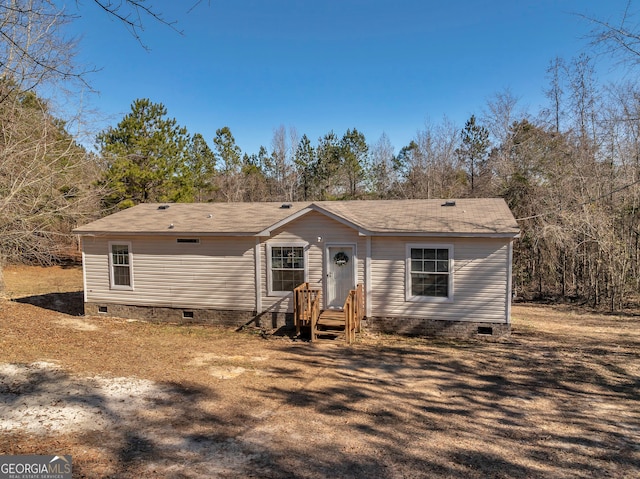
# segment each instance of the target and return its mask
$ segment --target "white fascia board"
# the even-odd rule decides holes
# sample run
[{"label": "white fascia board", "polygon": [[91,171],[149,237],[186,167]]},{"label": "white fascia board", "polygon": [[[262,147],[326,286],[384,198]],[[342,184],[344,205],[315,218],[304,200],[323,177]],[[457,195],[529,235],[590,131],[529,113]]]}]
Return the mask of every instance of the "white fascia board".
[{"label": "white fascia board", "polygon": [[[215,237],[270,237],[272,231],[308,213],[311,210],[304,209],[285,219],[278,222],[266,229],[258,232],[214,232],[180,231],[173,230],[169,232],[161,231],[137,231],[133,232],[129,231],[84,231],[74,233],[81,237],[85,236],[90,237],[131,236],[171,236],[175,237],[186,236]],[[356,230],[361,237],[369,236],[394,237],[400,236],[407,237],[471,237],[494,238],[511,238],[515,239],[520,238],[520,233],[515,234],[511,233],[470,233],[448,232],[423,232],[407,231],[385,232],[374,232],[366,230],[343,218],[328,212],[320,211],[322,213],[338,222]]]},{"label": "white fascia board", "polygon": [[401,236],[404,237],[469,237],[494,238],[519,238],[521,234],[505,233],[471,233],[449,232],[412,232],[398,231],[396,232],[372,232],[367,234],[372,236],[395,237]]},{"label": "white fascia board", "polygon": [[190,231],[179,231],[173,230],[169,232],[161,231],[133,231],[91,231],[75,232],[79,236],[95,237],[126,236],[156,236],[179,237],[192,237],[196,236],[201,237],[218,237],[222,236],[227,237],[244,237],[259,236],[254,232],[212,232]]}]

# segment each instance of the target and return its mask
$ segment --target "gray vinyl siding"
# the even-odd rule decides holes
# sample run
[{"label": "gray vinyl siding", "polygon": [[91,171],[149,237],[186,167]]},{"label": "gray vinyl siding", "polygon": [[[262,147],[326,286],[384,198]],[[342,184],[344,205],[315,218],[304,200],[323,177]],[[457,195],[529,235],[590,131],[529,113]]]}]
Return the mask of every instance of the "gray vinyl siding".
[{"label": "gray vinyl siding", "polygon": [[[371,294],[371,316],[384,317],[411,317],[442,320],[489,322],[506,322],[507,315],[509,239],[469,238],[397,238],[373,237],[372,241]],[[454,249],[453,298],[452,302],[413,302],[405,300],[406,264],[406,247],[407,243],[440,244],[452,244]]]},{"label": "gray vinyl siding", "polygon": [[[254,256],[256,237],[200,237],[200,244],[176,243],[176,237],[162,236],[84,236],[83,241],[86,301],[96,303],[113,303],[126,305],[252,311],[256,310],[256,289]],[[374,317],[411,317],[438,320],[489,322],[505,322],[508,314],[509,239],[389,237],[373,236],[371,240],[370,301],[369,309]],[[292,312],[291,296],[269,296],[267,281],[267,244],[304,243],[307,247],[307,275],[312,287],[325,290],[325,249],[332,244],[356,245],[357,281],[365,284],[366,238],[353,229],[318,212],[310,212],[274,231],[269,238],[260,238],[259,250],[260,258],[259,268],[261,312]],[[406,244],[452,244],[454,249],[453,298],[451,302],[413,302],[405,300],[406,248]],[[109,274],[109,242],[120,241],[131,244],[134,287],[132,291],[111,289]]]},{"label": "gray vinyl siding", "polygon": [[[289,242],[306,244],[308,253],[308,281],[312,287],[323,290],[325,286],[325,279],[324,252],[327,245],[336,244],[352,244],[356,246],[357,276],[357,281],[363,284],[366,247],[365,238],[358,235],[356,230],[317,212],[311,212],[277,230],[268,238],[263,239],[260,246],[261,254],[261,275],[262,309],[267,312],[292,312],[292,294],[285,297],[279,296],[268,296],[267,273],[268,264],[267,257],[267,243],[285,244]],[[318,243],[318,237],[322,237],[322,241]]]},{"label": "gray vinyl siding", "polygon": [[[254,252],[255,238],[213,238],[201,237],[199,244],[177,243],[176,237],[161,236],[153,237],[83,237],[83,244],[85,275],[85,292],[87,301],[146,306],[182,308],[205,308],[250,311],[255,310]],[[110,241],[130,242],[131,246],[134,291],[110,290],[108,254]]]}]

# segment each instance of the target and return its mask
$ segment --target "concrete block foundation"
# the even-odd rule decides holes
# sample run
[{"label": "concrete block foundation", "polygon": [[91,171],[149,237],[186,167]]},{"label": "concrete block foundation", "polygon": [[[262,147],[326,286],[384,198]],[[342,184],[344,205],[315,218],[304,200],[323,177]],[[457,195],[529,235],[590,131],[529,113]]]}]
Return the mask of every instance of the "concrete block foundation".
[{"label": "concrete block foundation", "polygon": [[[294,329],[293,313],[268,312],[257,314],[253,311],[176,308],[126,305],[107,303],[85,303],[85,314],[92,316],[107,316],[177,324],[207,324],[235,328],[247,326],[269,329]],[[455,339],[465,339],[478,338],[492,340],[510,335],[510,325],[505,323],[495,323],[464,321],[442,321],[418,318],[372,317],[364,320],[362,324],[364,330],[380,333],[425,337],[439,337]]]},{"label": "concrete block foundation", "polygon": [[469,339],[473,338],[496,339],[510,335],[510,324],[505,323],[462,321],[449,321],[420,318],[376,317],[370,317],[365,321],[367,330],[373,332],[424,337],[437,337],[457,339]]}]

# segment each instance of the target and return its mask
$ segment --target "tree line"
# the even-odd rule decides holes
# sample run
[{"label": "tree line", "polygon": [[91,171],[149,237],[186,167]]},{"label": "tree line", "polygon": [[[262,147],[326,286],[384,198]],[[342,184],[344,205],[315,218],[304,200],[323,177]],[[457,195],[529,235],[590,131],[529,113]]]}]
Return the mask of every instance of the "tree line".
[{"label": "tree line", "polygon": [[[86,151],[69,132],[67,124],[56,117],[48,102],[36,94],[33,84],[46,78],[34,64],[29,81],[19,77],[16,64],[0,74],[0,248],[7,261],[57,262],[74,237],[69,233],[75,225],[142,202],[311,201],[315,200],[504,197],[518,221],[522,236],[514,243],[514,290],[524,298],[561,298],[618,311],[637,298],[640,287],[640,89],[632,82],[601,85],[597,80],[594,61],[585,54],[573,59],[554,58],[547,67],[546,104],[536,112],[522,108],[517,97],[507,90],[495,94],[482,109],[460,126],[446,119],[425,124],[412,140],[397,151],[385,134],[371,142],[355,127],[343,132],[330,131],[314,139],[282,125],[274,130],[271,144],[253,152],[242,152],[228,126],[222,126],[208,136],[190,132],[169,115],[164,104],[144,98],[133,100],[129,114],[96,136],[97,152]],[[617,36],[613,45],[604,35],[609,25],[597,22],[596,43],[624,52],[624,37]],[[633,55],[626,65],[638,60]]]}]

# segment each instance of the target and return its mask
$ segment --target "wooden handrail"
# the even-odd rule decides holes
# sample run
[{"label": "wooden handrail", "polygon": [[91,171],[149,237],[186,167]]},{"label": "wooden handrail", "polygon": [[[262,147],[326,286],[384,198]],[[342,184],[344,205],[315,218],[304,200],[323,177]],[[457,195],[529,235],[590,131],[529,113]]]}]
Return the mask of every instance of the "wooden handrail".
[{"label": "wooden handrail", "polygon": [[363,288],[362,284],[358,284],[355,289],[350,290],[345,301],[344,308],[343,308],[345,316],[345,338],[348,343],[352,343],[355,339],[355,333],[361,331],[361,321],[364,316],[364,301]]},{"label": "wooden handrail", "polygon": [[[296,287],[293,292],[293,299],[294,319],[297,335],[299,335],[302,326],[311,326],[311,342],[317,340],[317,325],[320,315],[320,305],[321,299],[319,290],[311,288],[308,282],[305,282]],[[350,290],[344,303],[343,310],[345,325],[345,339],[349,344],[355,341],[355,333],[361,331],[361,321],[364,316],[364,297],[362,284],[358,284],[355,289]]]},{"label": "wooden handrail", "polygon": [[314,294],[311,302],[310,311],[311,315],[310,320],[311,332],[311,336],[310,338],[311,342],[315,342],[317,338],[317,323],[319,318],[320,312],[320,296],[318,291],[318,294]]},{"label": "wooden handrail", "polygon": [[345,339],[347,343],[352,343],[352,334],[354,318],[353,312],[354,306],[353,289],[348,294],[344,304],[343,308],[345,319]]},{"label": "wooden handrail", "polygon": [[364,295],[363,290],[363,285],[359,283],[356,288],[356,302],[355,300],[356,308],[356,327],[355,331],[359,333],[361,330],[361,322],[365,315]]},{"label": "wooden handrail", "polygon": [[294,288],[293,295],[294,323],[296,327],[296,332],[299,336],[301,326],[305,326],[310,325],[312,330],[311,337],[311,341],[315,340],[315,330],[320,310],[320,291],[311,288],[307,281]]}]

